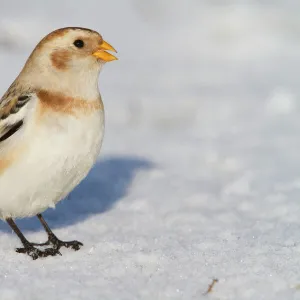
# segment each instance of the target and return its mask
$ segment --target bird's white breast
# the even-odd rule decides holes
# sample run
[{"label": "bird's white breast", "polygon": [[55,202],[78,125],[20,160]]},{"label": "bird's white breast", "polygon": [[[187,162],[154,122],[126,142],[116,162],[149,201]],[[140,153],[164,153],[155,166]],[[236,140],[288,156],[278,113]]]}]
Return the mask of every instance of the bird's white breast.
[{"label": "bird's white breast", "polygon": [[87,174],[95,162],[100,151],[104,132],[104,113],[102,109],[98,109],[87,115],[83,115],[79,117],[69,116],[61,116],[58,114],[54,117],[50,115],[43,122],[36,125],[28,125],[32,134],[30,134],[23,151],[17,162],[8,167],[1,175],[0,180],[0,189],[1,193],[0,204],[0,218],[32,216],[43,211],[49,207],[53,207],[56,203],[65,197]]}]

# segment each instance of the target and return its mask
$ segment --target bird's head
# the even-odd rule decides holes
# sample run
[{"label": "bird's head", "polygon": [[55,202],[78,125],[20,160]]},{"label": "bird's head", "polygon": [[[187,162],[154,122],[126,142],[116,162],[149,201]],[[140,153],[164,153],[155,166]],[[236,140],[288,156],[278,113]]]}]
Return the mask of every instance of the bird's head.
[{"label": "bird's head", "polygon": [[76,89],[84,88],[91,84],[97,84],[98,76],[100,69],[103,64],[117,59],[114,55],[108,52],[117,52],[109,43],[105,42],[99,33],[89,29],[74,27],[68,27],[55,30],[43,38],[34,49],[26,63],[21,75],[24,79],[29,77],[33,85],[42,88],[53,88],[65,91],[66,85],[71,85]]}]

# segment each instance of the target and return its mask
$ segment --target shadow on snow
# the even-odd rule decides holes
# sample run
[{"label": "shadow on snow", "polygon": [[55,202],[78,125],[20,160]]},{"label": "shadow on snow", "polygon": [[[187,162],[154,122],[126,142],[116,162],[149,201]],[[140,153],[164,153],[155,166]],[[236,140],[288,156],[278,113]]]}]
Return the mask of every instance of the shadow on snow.
[{"label": "shadow on snow", "polygon": [[[120,201],[126,194],[136,174],[139,170],[148,169],[153,165],[148,161],[141,158],[117,156],[112,157],[107,157],[97,162],[86,178],[72,192],[66,199],[57,204],[56,209],[49,209],[43,214],[51,229],[72,225],[82,221],[90,217],[104,212],[112,208],[116,202]],[[31,231],[43,231],[41,225],[36,217],[17,220],[17,223],[22,232]],[[12,232],[8,225],[3,222],[0,225],[0,231]]]}]

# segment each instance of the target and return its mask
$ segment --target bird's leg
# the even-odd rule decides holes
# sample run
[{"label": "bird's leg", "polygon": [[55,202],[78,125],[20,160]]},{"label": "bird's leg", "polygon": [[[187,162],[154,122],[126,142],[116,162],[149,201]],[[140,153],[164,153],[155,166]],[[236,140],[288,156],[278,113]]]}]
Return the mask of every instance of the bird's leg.
[{"label": "bird's leg", "polygon": [[33,258],[34,260],[40,257],[54,256],[61,253],[57,250],[59,249],[48,248],[44,250],[40,250],[40,249],[34,247],[34,244],[29,242],[22,233],[15,223],[12,218],[7,218],[6,220],[9,225],[17,235],[21,241],[24,247],[22,248],[17,248],[15,252],[27,254]]},{"label": "bird's leg", "polygon": [[48,235],[48,241],[45,243],[43,244],[47,245],[51,244],[53,245],[55,249],[59,249],[62,247],[71,248],[75,250],[75,251],[79,250],[81,246],[83,246],[84,245],[80,242],[75,240],[73,241],[62,241],[57,238],[48,225],[41,214],[37,214],[37,216],[44,228]]}]

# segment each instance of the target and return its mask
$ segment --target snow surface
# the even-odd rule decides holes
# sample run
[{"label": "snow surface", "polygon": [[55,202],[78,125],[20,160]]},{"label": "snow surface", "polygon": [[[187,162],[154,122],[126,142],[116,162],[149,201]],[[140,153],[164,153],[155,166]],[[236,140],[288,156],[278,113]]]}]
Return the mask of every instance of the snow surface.
[{"label": "snow surface", "polygon": [[[107,129],[102,153],[97,164],[84,182],[54,210],[49,210],[44,215],[61,239],[77,239],[84,242],[84,247],[78,252],[63,250],[63,256],[34,261],[13,251],[21,243],[4,222],[0,226],[0,299],[42,299],[127,299],[256,299],[300,299],[300,90],[299,86],[300,70],[300,2],[291,0],[255,1],[180,0],[74,1],[67,0],[37,1],[10,0],[0,6],[0,41],[1,89],[3,94],[18,72],[32,49],[42,36],[54,29],[65,26],[83,26],[98,30],[119,52],[119,61],[107,65],[100,78],[100,85],[106,108]],[[35,218],[17,221],[31,241],[44,241],[46,236]],[[211,293],[204,295],[214,277],[219,279]]]}]

